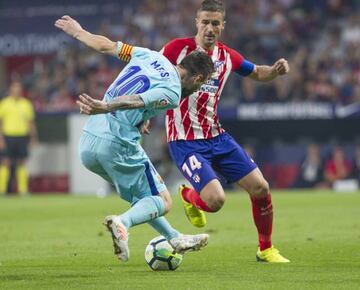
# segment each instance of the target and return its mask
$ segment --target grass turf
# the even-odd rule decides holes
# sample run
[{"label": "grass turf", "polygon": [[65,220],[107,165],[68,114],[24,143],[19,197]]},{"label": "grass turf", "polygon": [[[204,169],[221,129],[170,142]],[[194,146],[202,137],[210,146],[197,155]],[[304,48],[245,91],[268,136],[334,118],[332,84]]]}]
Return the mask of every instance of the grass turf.
[{"label": "grass turf", "polygon": [[[211,235],[209,245],[201,252],[187,254],[180,268],[173,272],[152,272],[144,260],[144,250],[148,241],[157,235],[148,225],[142,225],[131,229],[130,241],[131,257],[128,263],[120,264],[112,253],[112,244],[110,236],[101,224],[103,217],[108,214],[120,213],[126,209],[128,205],[115,196],[100,199],[93,197],[53,196],[35,196],[28,198],[0,198],[0,289],[265,289],[360,289],[360,194],[336,194],[329,192],[275,192],[273,196],[275,215],[273,242],[292,263],[283,265],[263,264],[255,262],[257,239],[255,228],[252,221],[249,198],[244,194],[228,194],[226,204],[220,212],[208,215],[208,224],[203,230]],[[198,233],[202,230],[193,228],[187,221],[178,198],[174,196],[174,207],[168,218],[173,225],[184,233]]]}]

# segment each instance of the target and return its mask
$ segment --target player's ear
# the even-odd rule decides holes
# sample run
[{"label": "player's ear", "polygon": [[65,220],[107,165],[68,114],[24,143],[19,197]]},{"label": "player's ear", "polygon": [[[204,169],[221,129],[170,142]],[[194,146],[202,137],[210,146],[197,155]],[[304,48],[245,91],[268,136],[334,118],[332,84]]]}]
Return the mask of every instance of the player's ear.
[{"label": "player's ear", "polygon": [[199,75],[194,76],[194,82],[197,83],[202,83],[206,81],[206,78],[201,74],[197,74]]}]

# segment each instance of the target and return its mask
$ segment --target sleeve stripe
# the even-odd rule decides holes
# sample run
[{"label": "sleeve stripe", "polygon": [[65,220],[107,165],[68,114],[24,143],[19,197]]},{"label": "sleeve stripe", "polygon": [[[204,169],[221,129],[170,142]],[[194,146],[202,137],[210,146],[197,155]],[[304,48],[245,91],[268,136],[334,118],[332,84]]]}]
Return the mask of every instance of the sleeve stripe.
[{"label": "sleeve stripe", "polygon": [[128,62],[130,61],[133,48],[133,46],[126,44],[123,43],[120,51],[118,55],[119,58],[124,61]]}]

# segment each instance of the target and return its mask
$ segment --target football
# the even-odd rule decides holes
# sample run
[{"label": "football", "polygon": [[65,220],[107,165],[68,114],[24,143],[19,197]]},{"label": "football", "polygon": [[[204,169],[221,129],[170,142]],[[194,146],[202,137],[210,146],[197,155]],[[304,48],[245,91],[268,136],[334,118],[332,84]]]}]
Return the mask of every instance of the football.
[{"label": "football", "polygon": [[172,271],[177,269],[180,265],[182,261],[183,257],[181,254],[176,253],[172,247],[163,236],[158,236],[150,241],[147,246],[145,250],[145,259],[150,268],[155,271],[165,271],[169,270]]}]

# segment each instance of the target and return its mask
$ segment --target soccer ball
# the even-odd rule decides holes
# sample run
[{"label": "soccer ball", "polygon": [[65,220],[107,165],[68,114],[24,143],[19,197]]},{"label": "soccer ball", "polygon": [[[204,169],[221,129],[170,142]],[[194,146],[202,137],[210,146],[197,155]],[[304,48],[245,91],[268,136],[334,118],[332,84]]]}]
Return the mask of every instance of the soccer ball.
[{"label": "soccer ball", "polygon": [[179,267],[182,261],[183,257],[181,254],[176,253],[172,247],[163,236],[158,236],[150,241],[145,250],[145,259],[150,268],[155,271],[164,271],[169,270],[173,271]]}]

